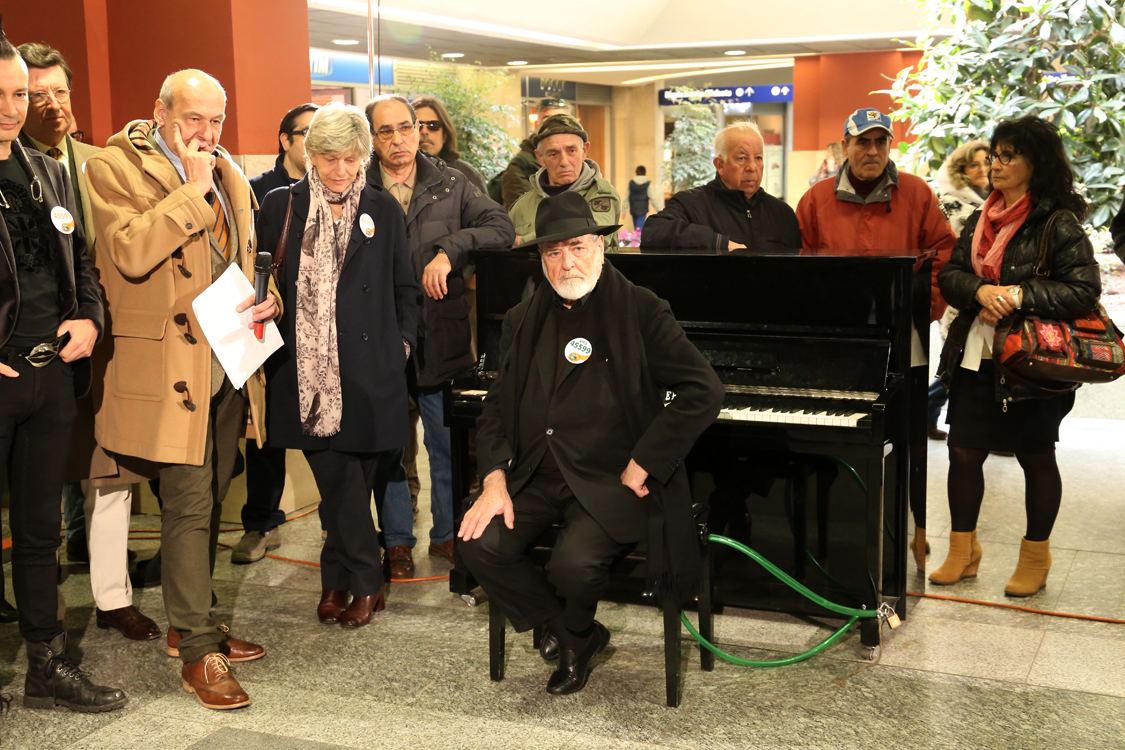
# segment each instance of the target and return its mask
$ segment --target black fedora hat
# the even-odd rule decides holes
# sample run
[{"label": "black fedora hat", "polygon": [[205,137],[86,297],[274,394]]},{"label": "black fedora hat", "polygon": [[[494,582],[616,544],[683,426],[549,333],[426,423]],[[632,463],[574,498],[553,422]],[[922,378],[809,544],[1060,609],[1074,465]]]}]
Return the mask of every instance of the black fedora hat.
[{"label": "black fedora hat", "polygon": [[567,191],[557,195],[544,198],[537,208],[535,220],[535,237],[527,242],[517,245],[512,249],[529,251],[537,249],[540,243],[566,240],[590,234],[597,235],[607,235],[617,231],[621,225],[598,225],[588,204],[583,196],[573,191]]}]

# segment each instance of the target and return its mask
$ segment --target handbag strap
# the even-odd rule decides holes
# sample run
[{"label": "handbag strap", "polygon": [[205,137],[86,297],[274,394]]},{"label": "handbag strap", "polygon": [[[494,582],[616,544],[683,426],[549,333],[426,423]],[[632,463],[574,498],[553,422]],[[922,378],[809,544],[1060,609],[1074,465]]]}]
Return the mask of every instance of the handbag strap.
[{"label": "handbag strap", "polygon": [[1037,259],[1033,269],[1033,273],[1036,277],[1047,278],[1050,276],[1050,269],[1048,263],[1048,255],[1050,248],[1050,236],[1054,225],[1059,216],[1065,213],[1069,213],[1073,216],[1072,212],[1066,209],[1061,209],[1052,213],[1045,224],[1039,243],[1039,251]]},{"label": "handbag strap", "polygon": [[287,207],[282,232],[277,246],[274,253],[273,271],[275,282],[280,289],[281,284],[281,278],[284,265],[286,259],[288,239],[293,212],[292,203],[293,198],[292,193],[292,188],[290,188],[288,198]]}]

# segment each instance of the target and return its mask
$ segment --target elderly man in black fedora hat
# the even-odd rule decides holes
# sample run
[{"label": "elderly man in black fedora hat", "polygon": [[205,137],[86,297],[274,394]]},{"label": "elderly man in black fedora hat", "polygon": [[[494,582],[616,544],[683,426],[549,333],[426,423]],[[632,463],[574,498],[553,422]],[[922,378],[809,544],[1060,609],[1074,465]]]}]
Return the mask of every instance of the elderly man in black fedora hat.
[{"label": "elderly man in black fedora hat", "polygon": [[[544,623],[549,631],[540,653],[548,660],[560,659],[546,689],[557,696],[584,688],[592,659],[609,642],[609,631],[594,619],[612,562],[642,540],[647,541],[650,584],[659,594],[686,600],[697,592],[701,567],[682,458],[720,410],[724,386],[675,320],[667,303],[624,278],[604,257],[604,236],[619,228],[597,224],[583,196],[566,192],[541,201],[535,217],[536,239],[515,249],[538,250],[547,282],[506,314],[503,324],[500,375],[488,392],[478,424],[477,455],[483,478],[482,492],[464,517],[457,536],[464,563],[519,632]],[[527,559],[525,552],[548,526],[563,525],[543,578]],[[676,397],[665,407],[666,392]]]}]

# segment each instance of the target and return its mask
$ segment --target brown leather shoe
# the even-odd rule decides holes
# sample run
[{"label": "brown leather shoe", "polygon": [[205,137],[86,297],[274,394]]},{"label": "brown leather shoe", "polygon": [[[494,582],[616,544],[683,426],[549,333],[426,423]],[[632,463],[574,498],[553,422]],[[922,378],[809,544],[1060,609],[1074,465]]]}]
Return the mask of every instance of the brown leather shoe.
[{"label": "brown leather shoe", "polygon": [[[226,644],[229,648],[229,662],[244,662],[256,660],[265,656],[265,651],[263,647],[253,643],[229,636],[229,627],[224,624],[219,624],[219,630],[228,637]],[[170,626],[167,633],[167,644],[166,653],[171,657],[180,657],[178,646],[181,635]]]},{"label": "brown leather shoe", "polygon": [[154,621],[143,614],[134,606],[130,606],[108,611],[96,609],[96,624],[99,629],[116,629],[126,638],[139,641],[147,641],[157,639],[160,634],[159,628]]},{"label": "brown leather shoe", "polygon": [[451,563],[454,563],[454,539],[451,539],[446,542],[439,544],[430,543],[428,553],[430,557],[439,557],[444,559]]},{"label": "brown leather shoe", "polygon": [[940,428],[935,424],[929,424],[927,427],[927,437],[932,440],[946,440],[948,433]]},{"label": "brown leather shoe", "polygon": [[323,624],[339,624],[340,616],[348,604],[348,592],[328,589],[323,589],[321,598],[316,611],[319,622]]},{"label": "brown leather shoe", "polygon": [[393,579],[412,579],[415,574],[415,567],[412,555],[412,549],[404,544],[386,549],[386,560],[389,577]]},{"label": "brown leather shoe", "polygon": [[384,588],[381,587],[376,594],[364,597],[353,598],[352,603],[340,614],[340,621],[343,628],[353,629],[365,626],[370,622],[373,613],[382,611],[385,607]]},{"label": "brown leather shoe", "polygon": [[183,665],[181,672],[184,690],[194,694],[201,705],[211,709],[231,709],[249,705],[251,700],[231,673],[228,657],[216,652],[210,652],[196,661]]}]

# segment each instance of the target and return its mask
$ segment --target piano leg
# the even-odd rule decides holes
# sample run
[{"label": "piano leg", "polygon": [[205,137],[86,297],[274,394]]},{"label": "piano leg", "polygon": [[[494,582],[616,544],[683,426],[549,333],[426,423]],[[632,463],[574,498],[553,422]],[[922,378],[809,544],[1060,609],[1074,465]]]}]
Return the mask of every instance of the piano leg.
[{"label": "piano leg", "polygon": [[870,648],[874,648],[879,646],[881,642],[881,624],[879,618],[868,618],[860,621],[860,628],[861,644],[866,647]]},{"label": "piano leg", "polygon": [[[699,632],[707,641],[714,643],[714,625],[711,598],[710,555],[710,542],[703,544],[701,584],[698,600],[698,612]],[[700,645],[701,659],[701,670],[709,672],[714,670],[715,654]]]},{"label": "piano leg", "polygon": [[792,461],[789,467],[790,476],[786,478],[787,486],[786,490],[792,500],[793,525],[792,529],[793,537],[793,561],[795,576],[798,580],[803,580],[806,575],[807,527],[807,482],[805,470],[807,466],[800,460]]}]

